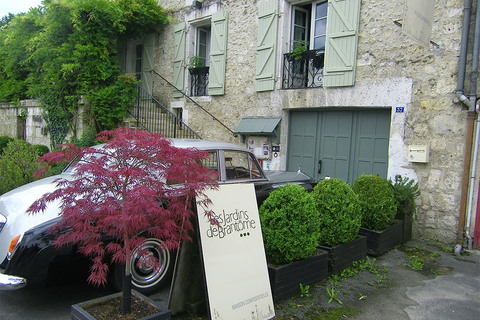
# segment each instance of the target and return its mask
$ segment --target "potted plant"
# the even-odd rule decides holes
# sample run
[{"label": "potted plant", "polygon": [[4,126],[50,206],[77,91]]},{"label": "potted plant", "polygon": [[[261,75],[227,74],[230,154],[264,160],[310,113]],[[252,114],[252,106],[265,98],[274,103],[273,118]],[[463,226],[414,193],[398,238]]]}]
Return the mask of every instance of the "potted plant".
[{"label": "potted plant", "polygon": [[412,234],[413,216],[416,210],[416,205],[415,201],[420,194],[419,186],[414,180],[406,177],[404,178],[400,175],[395,175],[395,183],[391,180],[388,181],[389,185],[392,190],[397,203],[397,211],[395,219],[399,220],[403,222],[403,236],[402,240],[404,243],[412,239]]},{"label": "potted plant", "polygon": [[271,286],[274,301],[278,301],[292,296],[299,292],[299,286],[313,285],[328,276],[328,265],[327,252],[317,250],[320,223],[312,196],[302,186],[289,184],[279,188],[270,194],[260,207],[259,212]]},{"label": "potted plant", "polygon": [[349,185],[337,179],[327,179],[316,185],[312,193],[319,215],[319,219],[320,223],[319,230],[320,235],[318,241],[321,248],[329,252],[329,273],[339,274],[343,270],[351,266],[354,261],[366,259],[366,238],[358,235],[361,222],[361,215],[358,197],[353,191]]},{"label": "potted plant", "polygon": [[[122,289],[122,314],[131,313],[131,263],[124,263],[130,260],[135,249],[143,245],[147,237],[163,240],[164,249],[172,250],[178,247],[180,241],[189,240],[188,231],[193,229],[189,218],[193,215],[192,200],[207,188],[215,186],[215,175],[200,163],[209,154],[193,150],[174,148],[162,135],[122,128],[98,134],[98,139],[109,139],[102,148],[86,148],[82,150],[82,159],[75,166],[72,180],[58,180],[55,191],[46,194],[32,204],[27,211],[32,214],[43,212],[49,204],[59,205],[61,220],[50,231],[58,236],[54,243],[55,246],[77,246],[81,253],[91,258],[92,266],[88,282],[95,285],[103,285],[107,282],[108,262],[126,265]],[[143,259],[147,259],[153,268],[160,268],[159,264],[155,257],[144,252],[137,252]],[[72,315],[79,319],[83,312],[73,308]],[[50,159],[56,158],[56,154],[49,154]],[[162,312],[169,316],[169,312],[164,308]],[[84,307],[84,304],[72,306]]]},{"label": "potted plant", "polygon": [[287,52],[287,57],[290,62],[299,61],[303,58],[306,51],[306,47],[303,42],[298,44],[296,44],[292,51],[288,53]]},{"label": "potted plant", "polygon": [[189,61],[189,64],[188,69],[190,74],[193,75],[198,75],[207,74],[209,70],[209,66],[204,66],[204,59],[199,56],[195,55],[197,56],[192,56]]},{"label": "potted plant", "polygon": [[359,234],[367,236],[367,253],[372,256],[378,256],[388,251],[402,242],[403,227],[401,222],[394,219],[397,211],[397,204],[391,188],[386,180],[374,175],[362,175],[355,180],[352,186],[353,191],[358,195],[360,203],[362,219],[361,226]]}]

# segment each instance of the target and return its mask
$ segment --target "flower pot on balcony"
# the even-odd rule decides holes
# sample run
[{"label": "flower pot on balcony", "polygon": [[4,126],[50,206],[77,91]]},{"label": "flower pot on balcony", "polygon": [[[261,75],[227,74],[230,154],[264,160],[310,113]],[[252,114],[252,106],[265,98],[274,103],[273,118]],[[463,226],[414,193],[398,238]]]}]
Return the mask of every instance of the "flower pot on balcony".
[{"label": "flower pot on balcony", "polygon": [[367,237],[367,254],[371,256],[376,257],[381,255],[392,249],[396,246],[402,243],[403,239],[403,221],[395,220],[393,224],[385,229],[381,231],[376,231],[364,228],[360,228],[359,234]]},{"label": "flower pot on balcony", "polygon": [[209,67],[207,66],[208,67],[203,67],[189,68],[189,73],[192,75],[205,75],[209,73]]},{"label": "flower pot on balcony", "polygon": [[339,274],[345,269],[351,266],[354,261],[363,260],[366,258],[367,252],[367,237],[358,235],[354,240],[349,242],[332,247],[321,246],[317,247],[328,252],[328,261],[329,273],[334,274]]},{"label": "flower pot on balcony", "polygon": [[311,257],[304,260],[297,261],[281,266],[268,266],[268,270],[272,295],[275,302],[291,297],[300,292],[300,283],[304,286],[317,284],[328,277],[328,252],[321,250],[317,250],[317,252]]},{"label": "flower pot on balcony", "polygon": [[[122,293],[121,292],[76,304],[71,306],[71,318],[74,320],[92,320],[99,319],[102,314],[104,319],[115,319],[121,315]],[[136,320],[158,320],[171,319],[170,311],[165,307],[145,296],[134,290],[132,290],[132,314],[137,314]]]}]

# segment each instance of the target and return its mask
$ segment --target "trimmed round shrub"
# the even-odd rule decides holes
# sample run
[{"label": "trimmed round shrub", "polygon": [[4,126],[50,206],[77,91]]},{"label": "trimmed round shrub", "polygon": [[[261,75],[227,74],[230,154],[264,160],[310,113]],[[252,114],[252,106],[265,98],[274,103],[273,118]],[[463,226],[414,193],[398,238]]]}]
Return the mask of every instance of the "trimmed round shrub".
[{"label": "trimmed round shrub", "polygon": [[14,141],[14,139],[7,136],[0,136],[0,155],[4,154],[3,153],[3,150],[6,148],[7,144],[13,141]]},{"label": "trimmed round shrub", "polygon": [[369,175],[363,175],[357,178],[352,186],[353,191],[358,195],[361,207],[362,221],[362,227],[377,231],[383,230],[392,224],[397,211],[397,206],[395,197],[387,181],[377,176]]},{"label": "trimmed round shrub", "polygon": [[49,148],[47,146],[43,145],[38,145],[32,145],[32,148],[36,151],[38,156],[40,157],[47,153],[49,153]]},{"label": "trimmed round shrub", "polygon": [[271,263],[279,265],[287,264],[291,262],[308,258],[315,252],[318,244],[319,217],[312,196],[302,186],[289,184],[281,187],[271,193],[261,206],[259,211],[267,260]]},{"label": "trimmed round shrub", "polygon": [[320,226],[319,244],[330,247],[349,242],[353,240],[357,237],[361,223],[361,210],[358,197],[348,184],[337,179],[327,179],[316,185],[312,193],[319,214]]}]

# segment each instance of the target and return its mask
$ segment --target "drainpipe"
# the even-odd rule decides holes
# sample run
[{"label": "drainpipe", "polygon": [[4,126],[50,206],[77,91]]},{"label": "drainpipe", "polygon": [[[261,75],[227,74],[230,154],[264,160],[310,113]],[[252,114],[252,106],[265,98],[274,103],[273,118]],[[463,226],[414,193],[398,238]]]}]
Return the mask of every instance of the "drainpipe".
[{"label": "drainpipe", "polygon": [[466,64],[468,44],[469,28],[470,24],[471,8],[472,0],[464,0],[464,15],[462,31],[461,43],[459,61],[458,76],[457,80],[456,97],[470,109],[473,109],[469,99],[465,96],[463,91],[464,89],[465,78],[466,68]]},{"label": "drainpipe", "polygon": [[[474,193],[476,176],[476,172],[478,157],[480,137],[480,120],[478,117],[478,112],[480,112],[480,99],[477,105],[477,116],[475,137],[474,141],[473,160],[471,167],[470,181],[469,188],[469,202],[467,212],[467,224],[465,228],[465,235],[467,239],[468,249],[471,250],[473,242],[472,236],[470,234],[473,207],[474,199]],[[478,69],[478,51],[477,53],[477,71]],[[477,212],[480,204],[477,200]],[[477,17],[480,13],[480,8],[477,11]],[[480,23],[477,19],[477,24],[480,25]],[[478,247],[478,244],[475,245]]]},{"label": "drainpipe", "polygon": [[[455,254],[460,254],[463,243],[463,237],[465,229],[468,242],[469,248],[471,248],[472,239],[469,233],[471,214],[473,203],[473,188],[475,181],[475,172],[478,155],[478,141],[480,133],[477,126],[477,133],[474,134],[475,119],[477,118],[475,107],[477,96],[476,98],[478,70],[478,64],[480,25],[480,9],[477,3],[474,39],[473,59],[472,63],[470,99],[465,96],[463,92],[465,77],[468,37],[470,21],[471,7],[472,0],[465,0],[462,39],[460,51],[459,68],[459,73],[457,85],[456,95],[459,100],[468,107],[467,118],[467,130],[466,135],[464,167],[462,179],[462,187],[460,203],[460,212],[458,221],[457,244],[455,247]],[[468,199],[470,199],[468,208],[467,227],[465,228],[465,215]],[[475,147],[473,165],[471,162],[473,141],[475,141]],[[470,197],[466,196],[469,189],[470,191]]]},{"label": "drainpipe", "polygon": [[470,189],[469,198],[469,205],[467,211],[467,217],[466,236],[468,243],[468,248],[472,250],[472,238],[470,234],[470,230],[473,206],[474,198],[474,190],[477,164],[480,135],[480,123],[478,117],[478,112],[480,112],[480,101],[477,102],[477,98],[476,94],[477,90],[478,70],[479,64],[480,42],[480,7],[477,0],[477,5],[475,27],[473,53],[472,64],[471,79],[470,102],[476,104],[477,118],[477,122],[476,126],[477,128],[474,141],[475,141],[473,155],[474,157],[471,169],[469,191]]}]

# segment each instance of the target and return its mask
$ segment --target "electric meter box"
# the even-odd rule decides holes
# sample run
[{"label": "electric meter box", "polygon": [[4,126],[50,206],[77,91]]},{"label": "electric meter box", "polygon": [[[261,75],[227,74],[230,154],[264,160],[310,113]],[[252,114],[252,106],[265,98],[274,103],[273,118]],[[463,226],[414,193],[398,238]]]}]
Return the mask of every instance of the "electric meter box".
[{"label": "electric meter box", "polygon": [[430,150],[429,145],[410,145],[408,148],[408,161],[411,162],[428,163],[429,161],[429,154]]}]

